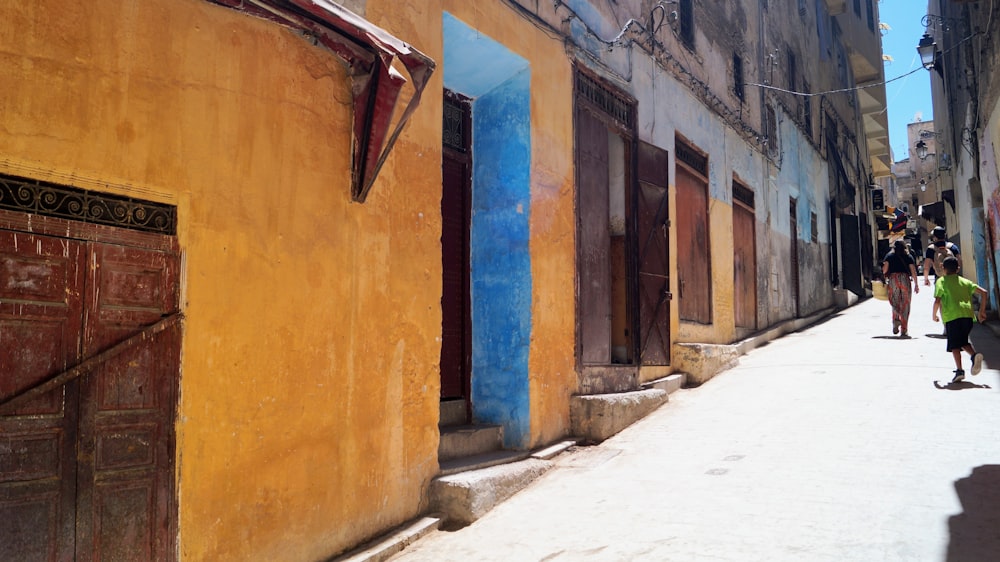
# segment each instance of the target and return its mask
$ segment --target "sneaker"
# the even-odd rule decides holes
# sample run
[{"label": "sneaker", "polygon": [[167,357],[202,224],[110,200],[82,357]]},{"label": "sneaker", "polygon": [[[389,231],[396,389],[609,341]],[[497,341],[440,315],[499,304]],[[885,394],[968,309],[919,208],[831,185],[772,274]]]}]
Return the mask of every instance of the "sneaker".
[{"label": "sneaker", "polygon": [[971,374],[974,376],[979,374],[982,368],[983,357],[983,353],[976,353],[973,357],[972,361]]},{"label": "sneaker", "polygon": [[960,382],[964,380],[964,370],[958,369],[954,371],[955,375],[951,382],[952,384]]}]

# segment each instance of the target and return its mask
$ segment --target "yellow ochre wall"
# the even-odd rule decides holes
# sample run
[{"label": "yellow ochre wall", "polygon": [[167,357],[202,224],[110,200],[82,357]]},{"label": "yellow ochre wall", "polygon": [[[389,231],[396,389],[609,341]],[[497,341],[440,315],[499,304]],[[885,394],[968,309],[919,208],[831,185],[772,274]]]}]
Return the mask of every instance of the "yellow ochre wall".
[{"label": "yellow ochre wall", "polygon": [[0,89],[0,171],[168,203],[178,206],[178,236],[183,262],[181,289],[185,319],[176,444],[180,558],[184,560],[315,560],[343,550],[422,512],[428,483],[437,471],[440,317],[441,8],[445,8],[530,61],[532,72],[532,248],[531,442],[538,445],[566,435],[569,399],[574,389],[574,231],[572,195],[572,72],[562,45],[499,3],[372,0],[364,16],[432,57],[440,66],[364,205],[350,202],[350,84],[341,59],[281,26],[200,0],[90,0],[84,3],[40,0],[0,3],[0,71],[9,87]]},{"label": "yellow ochre wall", "polygon": [[[81,3],[41,0],[0,3],[0,70],[8,87],[0,89],[2,171],[177,204],[183,265],[182,300],[186,314],[177,423],[179,546],[181,560],[314,560],[334,553],[419,513],[425,487],[436,472],[440,314],[440,101],[433,91],[411,121],[365,205],[350,202],[350,89],[345,67],[337,57],[278,25],[199,0],[91,0]],[[413,24],[431,37],[441,18],[421,12],[405,14],[427,20]]]},{"label": "yellow ochre wall", "polygon": [[[569,428],[569,399],[578,387],[574,359],[575,315],[575,237],[573,177],[573,116],[572,65],[561,42],[550,37],[501,2],[470,2],[466,0],[447,0],[440,5],[442,9],[527,60],[530,64],[531,128],[531,207],[530,211],[532,295],[532,334],[529,360],[531,427],[531,447],[546,444],[567,435]],[[433,58],[443,61],[439,45]]]}]

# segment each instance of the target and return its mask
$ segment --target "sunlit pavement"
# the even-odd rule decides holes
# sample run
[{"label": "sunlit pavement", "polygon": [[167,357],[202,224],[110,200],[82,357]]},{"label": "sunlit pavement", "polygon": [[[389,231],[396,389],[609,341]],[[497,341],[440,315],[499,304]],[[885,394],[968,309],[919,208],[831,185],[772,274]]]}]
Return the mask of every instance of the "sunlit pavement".
[{"label": "sunlit pavement", "polygon": [[469,527],[454,532],[436,531],[392,559],[397,561],[704,560],[858,560],[1000,560],[1000,348],[1000,341],[988,327],[976,325],[972,343],[986,356],[982,374],[949,386],[954,364],[941,336],[942,324],[931,322],[932,290],[924,285],[914,299],[909,340],[892,336],[889,304],[871,298],[803,331],[783,337],[744,356],[739,365],[698,388],[678,391],[664,407],[599,446],[576,449],[557,458],[558,467]]}]

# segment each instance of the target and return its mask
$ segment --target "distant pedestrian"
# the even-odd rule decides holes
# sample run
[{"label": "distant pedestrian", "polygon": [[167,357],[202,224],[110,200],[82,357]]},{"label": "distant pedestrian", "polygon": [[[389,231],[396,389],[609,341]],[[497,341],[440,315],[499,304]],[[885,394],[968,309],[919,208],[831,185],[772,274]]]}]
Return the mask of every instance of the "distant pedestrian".
[{"label": "distant pedestrian", "polygon": [[[958,258],[948,256],[943,263],[944,276],[939,276],[935,284],[934,301],[932,316],[933,321],[939,321],[939,313],[944,324],[947,338],[947,350],[952,353],[956,367],[951,383],[956,383],[964,380],[964,371],[962,365],[962,351],[969,353],[972,362],[971,374],[976,375],[981,371],[983,355],[976,352],[969,340],[974,318],[978,318],[979,322],[985,322],[986,290],[971,281],[958,275]],[[972,313],[972,295],[979,295],[979,305],[978,316]]]},{"label": "distant pedestrian", "polygon": [[908,322],[913,291],[919,292],[919,284],[914,261],[907,249],[904,241],[898,240],[893,243],[893,249],[884,256],[882,263],[882,271],[886,282],[889,300],[892,312],[892,328],[893,334],[901,334],[901,337],[908,337]]},{"label": "distant pedestrian", "polygon": [[930,270],[934,269],[936,279],[944,276],[943,266],[943,262],[946,257],[952,256],[957,258],[960,272],[962,263],[961,258],[961,253],[959,247],[954,243],[947,241],[946,230],[940,226],[936,226],[932,232],[932,241],[925,251],[923,263],[923,276],[925,285],[930,285],[928,277]]}]

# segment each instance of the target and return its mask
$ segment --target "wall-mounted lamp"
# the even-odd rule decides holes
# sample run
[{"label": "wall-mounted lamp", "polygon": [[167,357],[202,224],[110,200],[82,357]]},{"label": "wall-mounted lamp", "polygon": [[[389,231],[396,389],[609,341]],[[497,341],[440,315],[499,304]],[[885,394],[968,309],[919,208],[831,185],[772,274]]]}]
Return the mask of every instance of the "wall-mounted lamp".
[{"label": "wall-mounted lamp", "polygon": [[919,42],[917,48],[918,53],[921,59],[921,63],[925,69],[930,70],[935,67],[936,44],[933,37],[926,33],[924,33]]},{"label": "wall-mounted lamp", "polygon": [[925,192],[927,187],[927,185],[926,181],[927,180],[921,179],[919,183],[919,185],[921,192]]},{"label": "wall-mounted lamp", "polygon": [[921,160],[925,160],[928,155],[928,148],[926,144],[923,140],[919,140],[915,145],[916,154]]}]

